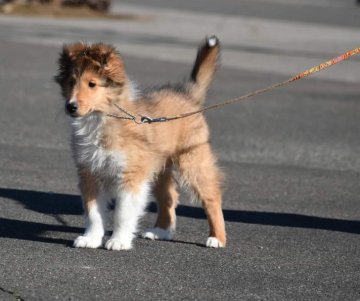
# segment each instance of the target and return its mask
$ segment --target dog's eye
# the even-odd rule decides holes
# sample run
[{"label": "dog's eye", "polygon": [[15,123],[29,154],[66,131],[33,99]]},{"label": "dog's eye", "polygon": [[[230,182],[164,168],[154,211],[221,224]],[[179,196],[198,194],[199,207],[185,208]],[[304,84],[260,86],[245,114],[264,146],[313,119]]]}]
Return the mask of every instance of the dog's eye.
[{"label": "dog's eye", "polygon": [[94,82],[89,82],[88,86],[91,88],[94,88],[96,85],[96,83]]}]

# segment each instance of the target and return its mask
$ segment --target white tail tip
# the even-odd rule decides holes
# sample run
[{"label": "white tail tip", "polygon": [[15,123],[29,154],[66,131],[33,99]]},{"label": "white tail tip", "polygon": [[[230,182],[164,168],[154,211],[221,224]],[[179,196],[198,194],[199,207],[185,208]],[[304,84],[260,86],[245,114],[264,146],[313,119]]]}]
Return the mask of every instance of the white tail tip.
[{"label": "white tail tip", "polygon": [[213,36],[209,38],[208,39],[207,43],[209,47],[213,47],[217,45],[218,44],[218,40],[216,36]]}]

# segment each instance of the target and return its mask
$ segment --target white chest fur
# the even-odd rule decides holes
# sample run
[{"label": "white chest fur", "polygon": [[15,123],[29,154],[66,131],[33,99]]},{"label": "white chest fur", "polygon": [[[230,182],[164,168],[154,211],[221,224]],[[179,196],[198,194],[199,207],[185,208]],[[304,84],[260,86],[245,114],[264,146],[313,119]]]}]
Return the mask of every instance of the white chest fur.
[{"label": "white chest fur", "polygon": [[102,129],[105,124],[104,118],[98,114],[94,113],[88,116],[74,119],[72,123],[73,128],[72,139],[72,144],[75,161],[77,166],[86,168],[99,177],[104,180],[115,179],[121,176],[121,173],[125,166],[125,155],[119,151],[105,150],[101,144],[101,139]]}]

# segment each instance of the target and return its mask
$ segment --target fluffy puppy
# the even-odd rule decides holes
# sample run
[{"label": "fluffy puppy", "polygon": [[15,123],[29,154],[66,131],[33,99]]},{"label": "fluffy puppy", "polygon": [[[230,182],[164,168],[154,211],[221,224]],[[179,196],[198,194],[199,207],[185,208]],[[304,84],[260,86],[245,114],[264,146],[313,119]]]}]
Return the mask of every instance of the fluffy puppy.
[{"label": "fluffy puppy", "polygon": [[137,124],[133,121],[110,117],[111,114],[120,115],[119,107],[129,112],[151,116],[169,116],[200,109],[216,68],[220,51],[218,38],[212,37],[206,39],[200,47],[189,80],[181,84],[151,89],[140,94],[135,92],[132,83],[127,77],[122,59],[114,47],[100,43],[91,45],[80,43],[65,45],[59,59],[59,71],[55,79],[59,84],[66,102],[66,111],[72,118],[72,149],[79,176],[79,185],[82,196],[86,220],[86,231],[73,242],[75,247],[97,248],[102,246],[107,217],[107,203],[112,199],[116,200],[114,212],[112,237],[105,243],[105,248],[111,250],[121,250],[130,249],[136,232],[139,218],[143,215],[148,202],[148,195],[152,191],[158,203],[158,217],[154,227],[145,231],[142,236],[149,239],[170,240],[175,233],[176,219],[175,210],[178,200],[177,187],[173,170],[177,171],[179,181],[188,187],[202,204],[208,218],[210,232],[205,246],[212,247],[224,247],[226,243],[225,227],[221,205],[221,174],[216,165],[216,161],[209,144],[209,130],[203,114],[168,122],[145,124]]}]

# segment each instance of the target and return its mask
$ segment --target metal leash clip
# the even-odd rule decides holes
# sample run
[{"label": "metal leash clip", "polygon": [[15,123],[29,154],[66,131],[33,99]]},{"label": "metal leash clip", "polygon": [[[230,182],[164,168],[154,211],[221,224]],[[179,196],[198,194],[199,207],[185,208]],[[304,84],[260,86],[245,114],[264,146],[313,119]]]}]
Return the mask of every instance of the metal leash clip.
[{"label": "metal leash clip", "polygon": [[147,123],[149,124],[157,122],[166,122],[167,120],[167,118],[165,117],[153,118],[146,116],[142,115],[138,115],[141,117],[141,123]]}]

